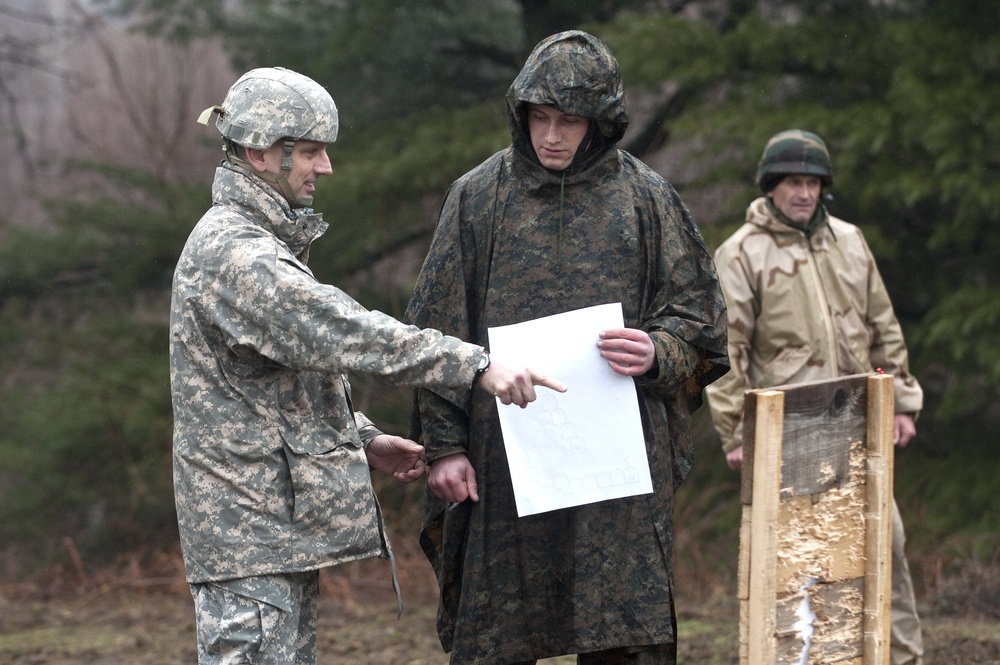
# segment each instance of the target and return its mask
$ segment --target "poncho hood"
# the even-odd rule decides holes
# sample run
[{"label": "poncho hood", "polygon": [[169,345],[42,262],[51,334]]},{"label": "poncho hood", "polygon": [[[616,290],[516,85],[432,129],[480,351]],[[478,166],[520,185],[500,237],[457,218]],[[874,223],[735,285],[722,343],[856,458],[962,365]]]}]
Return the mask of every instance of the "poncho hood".
[{"label": "poncho hood", "polygon": [[514,148],[522,156],[538,164],[528,130],[525,109],[527,104],[550,105],[563,112],[588,118],[592,121],[590,129],[567,172],[574,173],[585,169],[597,158],[620,141],[629,125],[619,67],[609,48],[599,39],[583,31],[566,31],[546,38],[533,49],[524,66],[507,91],[506,104]]}]

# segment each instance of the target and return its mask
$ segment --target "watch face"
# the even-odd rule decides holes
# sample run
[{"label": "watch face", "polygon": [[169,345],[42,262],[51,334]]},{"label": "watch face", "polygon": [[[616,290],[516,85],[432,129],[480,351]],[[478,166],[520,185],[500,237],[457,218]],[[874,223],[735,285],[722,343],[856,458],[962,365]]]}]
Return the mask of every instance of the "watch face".
[{"label": "watch face", "polygon": [[480,372],[484,371],[488,368],[490,364],[490,360],[489,356],[484,352],[480,359],[478,366],[478,371]]}]

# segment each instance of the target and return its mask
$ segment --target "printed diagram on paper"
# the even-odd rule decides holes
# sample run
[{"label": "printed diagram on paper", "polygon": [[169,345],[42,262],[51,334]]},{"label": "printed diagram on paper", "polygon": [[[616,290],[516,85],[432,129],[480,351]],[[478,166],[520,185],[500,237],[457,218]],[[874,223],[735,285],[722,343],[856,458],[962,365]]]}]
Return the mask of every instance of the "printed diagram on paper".
[{"label": "printed diagram on paper", "polygon": [[525,364],[560,380],[570,388],[565,394],[538,387],[538,399],[524,409],[498,404],[501,427],[519,516],[523,516],[578,505],[652,492],[634,379],[616,374],[600,356],[596,345],[600,331],[623,326],[621,304],[616,303],[583,309],[512,325],[489,329],[491,354],[507,363]]}]

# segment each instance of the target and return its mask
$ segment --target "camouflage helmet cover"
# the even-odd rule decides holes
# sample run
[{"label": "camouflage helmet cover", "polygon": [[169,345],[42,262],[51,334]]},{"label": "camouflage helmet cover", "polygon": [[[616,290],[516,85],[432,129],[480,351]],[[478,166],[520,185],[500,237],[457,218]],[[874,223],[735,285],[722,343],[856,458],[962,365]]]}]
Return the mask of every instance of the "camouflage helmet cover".
[{"label": "camouflage helmet cover", "polygon": [[802,174],[818,176],[826,187],[832,185],[832,166],[827,148],[823,140],[817,135],[811,132],[795,129],[780,132],[769,139],[765,147],[758,166],[756,181],[764,192],[770,191],[783,176],[791,174]]},{"label": "camouflage helmet cover", "polygon": [[203,116],[207,125],[206,114],[214,110],[220,112],[216,124],[223,137],[234,143],[248,148],[265,149],[285,138],[310,140],[331,143],[337,139],[340,118],[335,104],[328,91],[310,78],[285,68],[255,68],[243,75],[229,90],[221,106],[206,110]]}]

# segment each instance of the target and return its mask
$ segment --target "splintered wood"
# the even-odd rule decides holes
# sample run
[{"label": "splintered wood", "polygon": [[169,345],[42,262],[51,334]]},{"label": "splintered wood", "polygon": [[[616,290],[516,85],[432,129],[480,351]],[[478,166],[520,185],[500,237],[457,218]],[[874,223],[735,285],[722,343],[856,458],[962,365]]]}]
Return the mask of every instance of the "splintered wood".
[{"label": "splintered wood", "polygon": [[835,380],[747,392],[744,410],[743,517],[741,532],[739,576],[741,664],[884,665],[888,664],[890,512],[891,498],[892,377],[860,375]]}]

